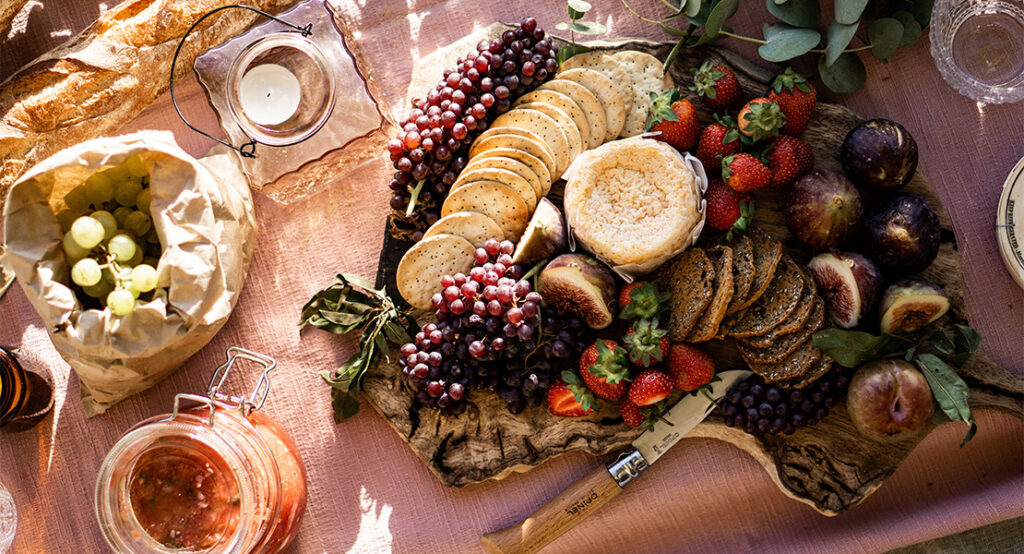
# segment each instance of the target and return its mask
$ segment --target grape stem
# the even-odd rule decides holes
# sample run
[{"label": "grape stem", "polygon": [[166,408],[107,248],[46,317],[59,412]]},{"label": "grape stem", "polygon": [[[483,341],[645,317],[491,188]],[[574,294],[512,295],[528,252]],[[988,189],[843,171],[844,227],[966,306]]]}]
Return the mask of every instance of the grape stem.
[{"label": "grape stem", "polygon": [[425,183],[425,179],[418,182],[415,188],[411,190],[411,195],[408,206],[406,212],[406,217],[411,217],[415,209],[416,205],[418,201],[418,197]]},{"label": "grape stem", "polygon": [[717,408],[720,407],[717,401],[710,395],[708,391],[709,387],[706,385],[700,388],[701,393]]}]

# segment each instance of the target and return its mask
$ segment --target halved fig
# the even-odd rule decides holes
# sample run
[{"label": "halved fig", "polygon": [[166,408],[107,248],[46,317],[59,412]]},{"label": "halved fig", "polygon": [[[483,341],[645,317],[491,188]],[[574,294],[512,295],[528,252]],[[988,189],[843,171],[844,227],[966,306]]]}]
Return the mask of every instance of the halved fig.
[{"label": "halved fig", "polygon": [[600,329],[611,324],[617,312],[617,288],[614,275],[605,265],[592,257],[580,254],[563,254],[551,261],[540,273],[538,279],[538,292],[543,296],[546,303],[554,306],[560,311],[577,315],[591,328]]},{"label": "halved fig", "polygon": [[950,306],[949,297],[940,286],[924,279],[905,279],[891,284],[883,296],[879,310],[881,314],[880,327],[883,332],[892,334],[913,332],[935,321],[947,312]]},{"label": "halved fig", "polygon": [[882,281],[881,274],[874,262],[860,254],[834,251],[819,254],[812,258],[808,266],[833,320],[837,326],[848,329],[857,326],[873,307],[880,291]]},{"label": "halved fig", "polygon": [[513,256],[513,264],[528,265],[567,250],[567,238],[564,221],[561,211],[545,197],[541,199],[526,229],[517,246]]}]

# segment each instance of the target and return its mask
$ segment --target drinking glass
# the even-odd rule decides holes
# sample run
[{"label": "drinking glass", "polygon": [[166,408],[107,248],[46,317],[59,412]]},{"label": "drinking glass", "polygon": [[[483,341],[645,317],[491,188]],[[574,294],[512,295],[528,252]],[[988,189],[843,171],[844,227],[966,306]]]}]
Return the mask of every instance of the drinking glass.
[{"label": "drinking glass", "polygon": [[930,25],[931,52],[937,67],[947,83],[962,94],[984,103],[1012,103],[1024,99],[1024,0],[937,0],[933,8]]},{"label": "drinking glass", "polygon": [[0,483],[0,554],[7,552],[13,542],[17,526],[17,510],[12,496],[2,483]]}]

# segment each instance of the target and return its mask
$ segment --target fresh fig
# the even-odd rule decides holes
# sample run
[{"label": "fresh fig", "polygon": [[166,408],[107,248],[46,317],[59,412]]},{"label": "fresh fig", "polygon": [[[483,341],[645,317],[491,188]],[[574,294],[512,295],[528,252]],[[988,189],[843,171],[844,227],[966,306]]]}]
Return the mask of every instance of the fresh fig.
[{"label": "fresh fig", "polygon": [[819,251],[832,247],[840,246],[854,234],[859,227],[863,211],[860,193],[851,181],[840,172],[826,169],[819,169],[806,174],[794,183],[787,196],[786,205],[786,224],[795,238],[815,251]]},{"label": "fresh fig", "polygon": [[894,442],[915,436],[929,423],[934,411],[933,395],[925,376],[913,365],[901,359],[879,359],[861,366],[851,380],[847,394],[847,407],[852,421],[857,429],[863,436],[882,442]]},{"label": "fresh fig", "polygon": [[913,332],[935,321],[947,312],[950,306],[949,297],[939,285],[923,279],[905,279],[894,283],[887,288],[882,298],[879,310],[881,316],[880,327],[883,332],[892,334]]},{"label": "fresh fig", "polygon": [[845,138],[840,155],[843,168],[847,175],[858,184],[877,191],[894,191],[906,185],[914,174],[918,163],[918,150],[916,142],[907,130],[901,124],[885,119],[873,119],[862,123],[852,129]]},{"label": "fresh fig", "polygon": [[893,197],[869,211],[864,224],[865,238],[864,242],[865,252],[883,268],[897,274],[906,274],[918,272],[928,267],[937,256],[940,245],[940,226],[937,214],[924,198],[915,194],[903,193]]},{"label": "fresh fig", "polygon": [[513,257],[513,264],[527,265],[555,255],[567,249],[567,236],[563,216],[560,210],[550,201],[545,197],[540,200],[534,213],[516,248]]},{"label": "fresh fig", "polygon": [[592,257],[580,254],[562,254],[547,264],[538,276],[538,291],[544,298],[545,302],[554,306],[561,311],[578,315],[590,328],[599,329],[606,327],[612,323],[618,310],[616,281],[612,272],[603,264]]},{"label": "fresh fig", "polygon": [[808,267],[826,304],[831,317],[837,326],[848,329],[856,327],[874,306],[882,283],[881,273],[871,260],[859,254],[836,252],[819,253],[809,262]]}]

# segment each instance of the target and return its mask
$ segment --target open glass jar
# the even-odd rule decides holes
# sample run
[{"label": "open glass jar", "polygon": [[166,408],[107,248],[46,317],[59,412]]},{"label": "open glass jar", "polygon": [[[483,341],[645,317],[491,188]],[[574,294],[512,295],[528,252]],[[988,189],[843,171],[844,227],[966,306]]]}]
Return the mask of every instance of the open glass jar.
[{"label": "open glass jar", "polygon": [[[113,551],[137,553],[197,552],[206,553],[280,552],[294,539],[306,502],[306,472],[295,443],[271,418],[259,412],[270,390],[269,372],[276,366],[274,359],[236,347],[228,348],[228,359],[214,374],[206,395],[177,394],[172,413],[144,420],[132,428],[111,448],[100,469],[96,484],[95,509],[103,535]],[[254,361],[264,367],[257,386],[247,398],[222,394],[219,388],[238,359]]]}]

